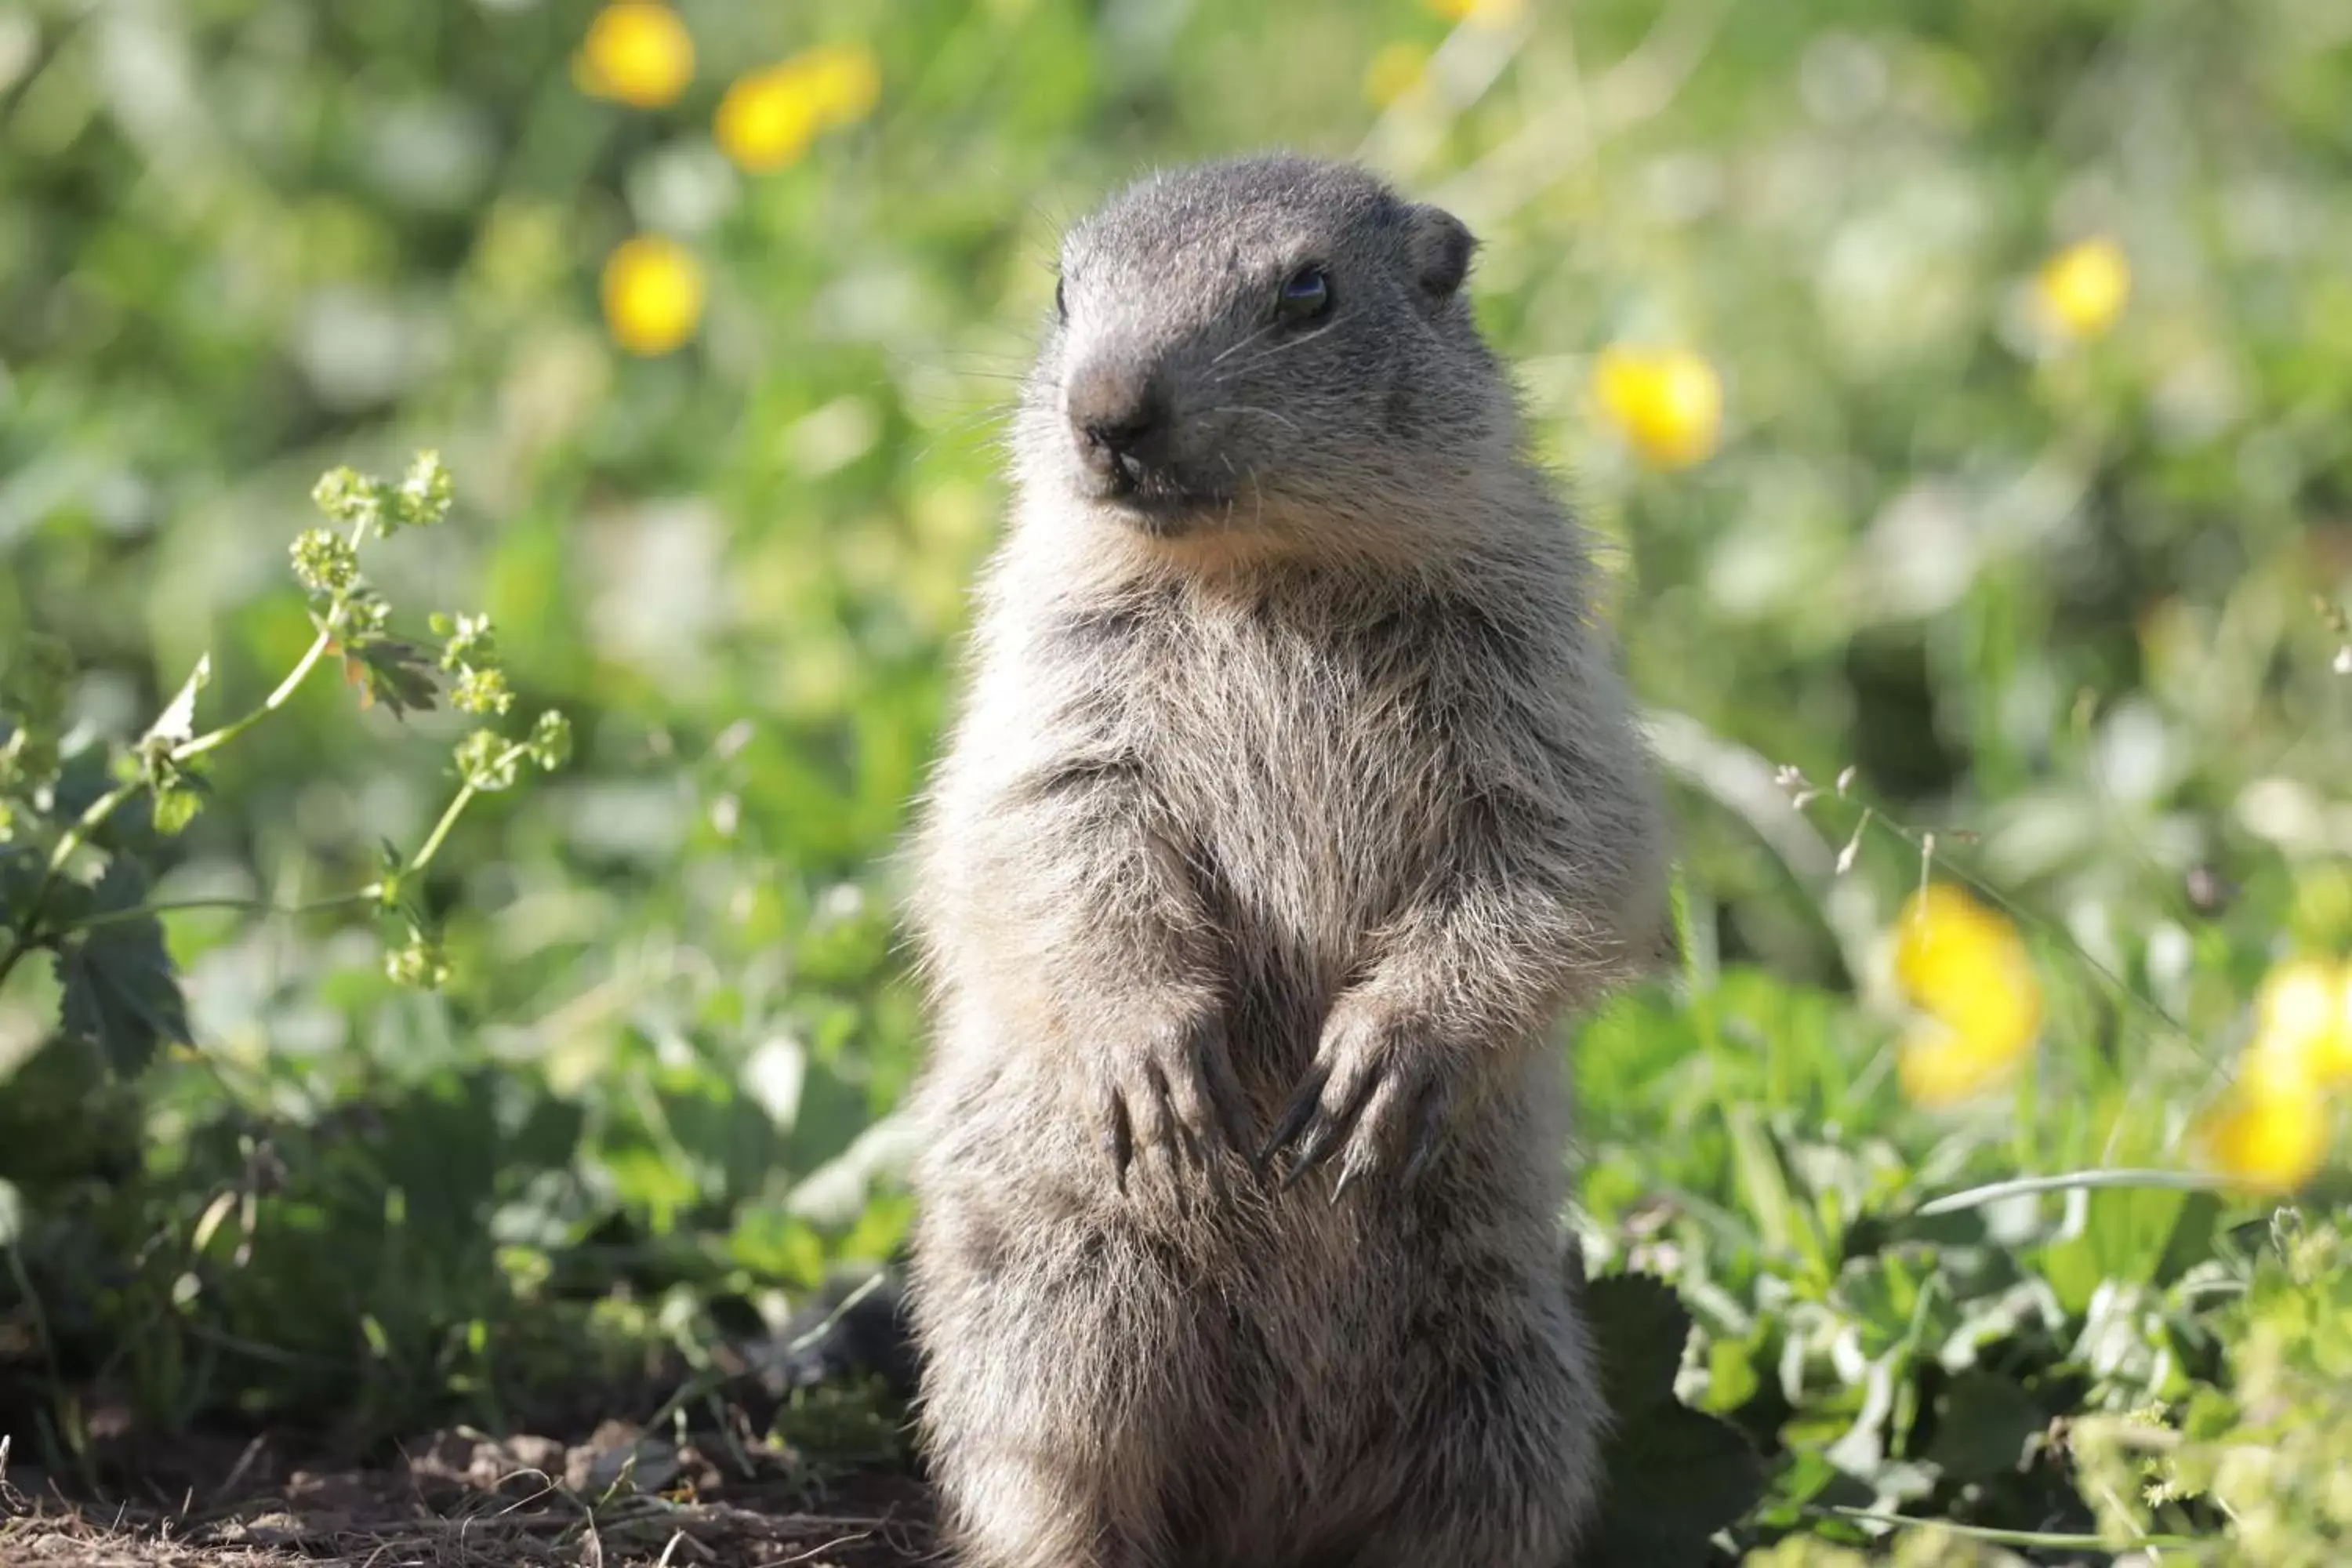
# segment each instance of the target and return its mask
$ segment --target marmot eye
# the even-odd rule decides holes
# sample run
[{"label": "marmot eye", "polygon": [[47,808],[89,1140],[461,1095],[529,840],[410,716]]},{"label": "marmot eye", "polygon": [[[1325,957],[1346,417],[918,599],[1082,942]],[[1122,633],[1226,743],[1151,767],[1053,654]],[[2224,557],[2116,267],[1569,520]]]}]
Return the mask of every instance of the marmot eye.
[{"label": "marmot eye", "polygon": [[1286,321],[1300,323],[1320,318],[1329,310],[1332,297],[1328,272],[1321,264],[1310,264],[1293,274],[1283,285],[1277,300],[1278,315]]},{"label": "marmot eye", "polygon": [[1056,320],[1064,322],[1067,321],[1067,314],[1065,279],[1057,274],[1054,300]]}]

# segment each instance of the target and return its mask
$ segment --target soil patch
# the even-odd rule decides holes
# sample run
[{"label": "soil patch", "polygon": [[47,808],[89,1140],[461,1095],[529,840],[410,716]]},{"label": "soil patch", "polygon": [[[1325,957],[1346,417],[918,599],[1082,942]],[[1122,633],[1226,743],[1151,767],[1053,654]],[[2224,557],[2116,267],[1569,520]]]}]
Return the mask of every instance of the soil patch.
[{"label": "soil patch", "polygon": [[609,1421],[578,1443],[535,1436],[496,1437],[461,1427],[430,1435],[386,1464],[337,1468],[289,1463],[266,1436],[239,1444],[196,1438],[132,1465],[112,1457],[108,1485],[77,1488],[17,1463],[0,1477],[0,1568],[494,1568],[542,1564],[602,1568],[901,1568],[937,1563],[924,1488],[902,1472],[827,1470],[787,1454],[712,1435],[678,1444]]}]

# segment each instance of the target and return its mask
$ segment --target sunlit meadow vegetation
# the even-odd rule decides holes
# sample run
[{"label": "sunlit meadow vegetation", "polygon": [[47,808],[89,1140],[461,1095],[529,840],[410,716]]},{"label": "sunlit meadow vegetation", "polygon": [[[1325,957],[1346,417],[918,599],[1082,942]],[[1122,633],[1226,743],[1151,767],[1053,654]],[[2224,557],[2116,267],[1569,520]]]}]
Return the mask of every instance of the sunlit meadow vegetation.
[{"label": "sunlit meadow vegetation", "polygon": [[86,1468],[104,1428],[300,1431],[361,1452],[441,1422],[519,1420],[550,1394],[682,1375],[835,1273],[890,1258],[908,1223],[894,1109],[920,1056],[919,999],[895,942],[896,841],[940,728],[955,637],[1003,500],[994,445],[1068,216],[1150,164],[1274,142],[1368,158],[1479,232],[1476,309],[1520,371],[1535,443],[1610,549],[1609,600],[1682,825],[1683,967],[1576,1029],[1582,1237],[1591,1269],[1666,1280],[1692,1316],[1675,1387],[1762,1457],[1762,1496],[1671,1412],[1628,1426],[1660,1519],[1719,1482],[1740,1522],[1628,1561],[2338,1563],[2352,1543],[2352,1276],[2340,1090],[2352,1078],[2352,10],[2337,0],[1876,5],[1852,0],[30,0],[0,13],[0,1415],[19,1463]]}]

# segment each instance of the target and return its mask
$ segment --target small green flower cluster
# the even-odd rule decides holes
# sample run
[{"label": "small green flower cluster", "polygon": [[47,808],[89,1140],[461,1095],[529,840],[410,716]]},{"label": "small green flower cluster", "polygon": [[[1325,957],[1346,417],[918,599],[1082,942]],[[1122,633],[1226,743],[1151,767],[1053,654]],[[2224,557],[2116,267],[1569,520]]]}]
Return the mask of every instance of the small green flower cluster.
[{"label": "small green flower cluster", "polygon": [[355,547],[328,529],[315,528],[299,534],[290,550],[297,579],[313,596],[332,599],[347,596],[360,583]]},{"label": "small green flower cluster", "polygon": [[386,951],[384,964],[386,975],[396,984],[416,989],[436,989],[447,982],[450,972],[439,938],[412,921],[408,927],[408,938],[403,944]]},{"label": "small green flower cluster", "polygon": [[[320,604],[313,614],[334,637],[364,703],[373,697],[395,710],[431,707],[437,674],[446,676],[449,701],[457,710],[479,717],[502,718],[513,709],[517,695],[500,659],[495,629],[488,614],[436,612],[427,618],[438,652],[386,636],[387,608],[359,578],[355,549],[370,534],[384,538],[404,528],[429,527],[446,519],[454,499],[450,477],[436,453],[422,452],[397,484],[338,468],[321,478],[312,498],[331,520],[349,531],[348,538],[324,528],[306,532],[294,547],[295,574]],[[450,828],[473,795],[513,788],[525,761],[551,772],[570,757],[570,730],[564,715],[551,709],[540,714],[529,736],[518,742],[487,727],[470,731],[457,746],[453,759],[462,787],[422,850],[407,860],[388,852],[376,890],[381,908],[406,921],[406,940],[386,952],[385,973],[398,984],[430,988],[445,984],[450,972],[436,931],[405,903],[406,886],[438,850]]]},{"label": "small green flower cluster", "polygon": [[[460,710],[478,715],[504,716],[512,707],[515,694],[499,659],[495,631],[487,615],[436,614],[429,620],[434,632],[444,639],[438,668],[454,675],[452,703]],[[528,739],[513,742],[491,729],[479,729],[468,734],[456,751],[457,770],[468,789],[486,793],[506,790],[516,782],[520,763],[528,759],[548,772],[561,765],[570,755],[571,742],[568,720],[551,709],[540,714]]]},{"label": "small green flower cluster", "polygon": [[516,782],[520,763],[528,759],[544,771],[553,771],[570,758],[572,743],[569,721],[559,710],[550,710],[541,714],[527,740],[510,742],[492,730],[476,730],[460,743],[456,753],[457,772],[469,789],[492,794],[510,787]]},{"label": "small green flower cluster", "polygon": [[456,674],[452,702],[460,710],[475,714],[506,714],[512,705],[513,694],[503,670],[498,667],[494,630],[487,615],[447,615],[436,612],[429,623],[436,634],[446,639],[439,662],[441,670]]},{"label": "small green flower cluster", "polygon": [[[431,708],[436,687],[423,648],[387,634],[392,609],[367,584],[359,568],[358,548],[371,537],[387,538],[404,529],[430,527],[446,520],[455,497],[451,479],[437,454],[427,450],[415,457],[404,479],[393,482],[339,467],[324,475],[311,492],[314,502],[336,528],[312,528],[297,538],[290,549],[293,574],[312,600],[311,619],[342,663],[347,680],[359,690],[362,707],[381,703],[395,714]],[[467,693],[452,694],[461,707],[467,707]]]},{"label": "small green flower cluster", "polygon": [[354,546],[371,534],[387,538],[404,527],[428,527],[446,520],[454,500],[454,482],[436,451],[418,452],[404,478],[395,482],[360,474],[345,466],[324,474],[313,489],[312,499],[324,514],[351,529]]}]

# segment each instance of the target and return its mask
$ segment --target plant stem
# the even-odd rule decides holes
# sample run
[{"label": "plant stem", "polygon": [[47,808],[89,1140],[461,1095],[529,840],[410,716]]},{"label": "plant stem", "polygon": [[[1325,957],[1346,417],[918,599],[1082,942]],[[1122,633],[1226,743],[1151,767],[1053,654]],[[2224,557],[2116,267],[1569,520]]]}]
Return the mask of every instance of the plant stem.
[{"label": "plant stem", "polygon": [[[239,735],[284,705],[305,680],[331,643],[337,616],[331,614],[328,623],[290,672],[259,706],[234,721],[174,746],[169,754],[173,762],[182,762],[206,753]],[[119,786],[93,803],[59,840],[51,856],[43,881],[37,889],[31,904],[36,910],[71,854],[127,800],[144,787],[144,779],[135,779]]]},{"label": "plant stem", "polygon": [[37,888],[31,901],[36,910],[72,853],[85,843],[89,835],[109,819],[115,811],[143,786],[143,781],[136,780],[117,786],[92,803],[58,840],[46,866],[43,879]]},{"label": "plant stem", "polygon": [[467,782],[455,795],[424,844],[403,869],[405,873],[423,869],[436,854],[459,816],[478,791],[475,784]]},{"label": "plant stem", "polygon": [[[146,784],[142,777],[119,785],[95,800],[58,840],[26,907],[24,926],[5,952],[0,952],[0,983],[32,950],[64,933],[43,931],[39,918],[47,897],[67,863],[96,830]],[[314,668],[331,643],[331,630],[321,630],[290,673],[259,707],[231,723],[174,747],[169,755],[176,762],[201,755],[241,733],[284,704]],[[103,923],[103,919],[92,919],[68,930]],[[113,918],[121,918],[133,911],[121,911]]]},{"label": "plant stem", "polygon": [[[39,913],[65,865],[90,835],[146,784],[143,778],[122,784],[93,802],[58,840],[26,906],[24,925],[5,952],[0,952],[0,983],[4,983],[17,963],[35,948],[46,944],[61,932],[42,931]],[[342,613],[340,600],[331,609],[310,646],[286,677],[258,707],[227,724],[173,746],[169,754],[173,762],[183,762],[202,755],[237,737],[289,700],[331,647]],[[356,548],[364,530],[355,525],[351,542]],[[72,929],[102,922],[92,920]]]},{"label": "plant stem", "polygon": [[2225,1184],[2214,1178],[2193,1173],[2150,1169],[2110,1169],[2011,1179],[1968,1189],[1924,1204],[1914,1212],[1917,1217],[1930,1217],[1976,1208],[2012,1197],[2077,1189],[2131,1187],[2196,1191],[2219,1190]]},{"label": "plant stem", "polygon": [[199,909],[235,909],[290,917],[369,901],[379,896],[383,884],[374,882],[354,891],[290,905],[278,905],[255,899],[222,897],[152,900],[121,910],[104,911],[76,921],[68,930],[77,932],[154,915]]},{"label": "plant stem", "polygon": [[121,805],[144,785],[142,780],[135,780],[118,786],[92,803],[58,840],[26,905],[23,925],[5,952],[0,952],[0,983],[4,983],[16,966],[36,948],[47,944],[58,933],[43,931],[38,916],[66,861]]},{"label": "plant stem", "polygon": [[[244,900],[207,899],[151,901],[94,915],[55,931],[42,929],[39,913],[68,861],[110,816],[146,785],[143,777],[119,785],[93,802],[58,840],[27,905],[24,924],[0,956],[0,984],[34,949],[52,944],[58,936],[180,909],[208,908],[265,909],[276,913],[297,914],[367,901],[380,897],[384,884],[376,881],[356,891],[284,909]],[[204,755],[238,737],[289,701],[331,647],[342,613],[339,603],[297,664],[259,705],[233,721],[173,746],[169,754],[175,763]],[[427,838],[403,868],[403,874],[422,870],[430,863],[480,787],[467,781],[452,799]],[[493,771],[513,764],[529,752],[528,745],[510,746],[493,765]]]},{"label": "plant stem", "polygon": [[322,629],[292,670],[258,707],[228,724],[178,744],[170,754],[173,761],[185,761],[209,752],[238,736],[285,704],[298,689],[330,647],[337,620],[331,615],[326,630]]},{"label": "plant stem", "polygon": [[42,931],[39,918],[41,910],[66,860],[93,831],[142,786],[138,780],[116,787],[92,803],[58,840],[26,908],[21,926],[5,952],[0,952],[0,984],[4,984],[18,963],[35,949],[47,943],[55,934]]},{"label": "plant stem", "polygon": [[[425,841],[403,868],[404,874],[423,870],[436,856],[458,818],[472,800],[482,790],[475,784],[467,781],[455,795]],[[529,751],[528,745],[517,744],[508,748],[491,766],[489,771],[496,772],[520,761]]]},{"label": "plant stem", "polygon": [[1703,1043],[1712,1057],[1719,1045],[1713,995],[1715,975],[1707,957],[1699,953],[1691,908],[1685,863],[1676,861],[1669,881],[1670,910],[1690,1009]]},{"label": "plant stem", "polygon": [[1837,1506],[1807,1509],[1809,1512],[1882,1526],[1931,1529],[1993,1544],[2095,1551],[2112,1556],[2147,1549],[2194,1549],[2206,1543],[2186,1536],[2147,1536],[2120,1546],[2107,1544],[2100,1535],[1999,1529]]},{"label": "plant stem", "polygon": [[[377,880],[352,891],[285,907],[256,900],[226,897],[151,900],[120,910],[103,911],[78,921],[56,931],[39,932],[30,927],[0,957],[0,982],[31,951],[60,936],[173,911],[210,908],[256,910],[281,916],[296,916],[375,900],[383,895],[384,884]],[[479,786],[467,782],[452,799],[425,841],[402,868],[402,875],[421,871],[433,860],[471,800],[481,792]],[[187,744],[194,747],[246,728],[285,700],[313,665],[329,639],[323,633],[310,653],[263,706],[233,724]],[[136,783],[119,787],[87,811],[77,830],[93,828],[140,787]],[[516,744],[502,754],[493,767],[504,767],[524,756],[529,747]],[[52,876],[77,844],[62,840],[51,868]],[[33,903],[37,910],[51,881],[45,879]],[[181,748],[173,756],[191,753]]]}]

